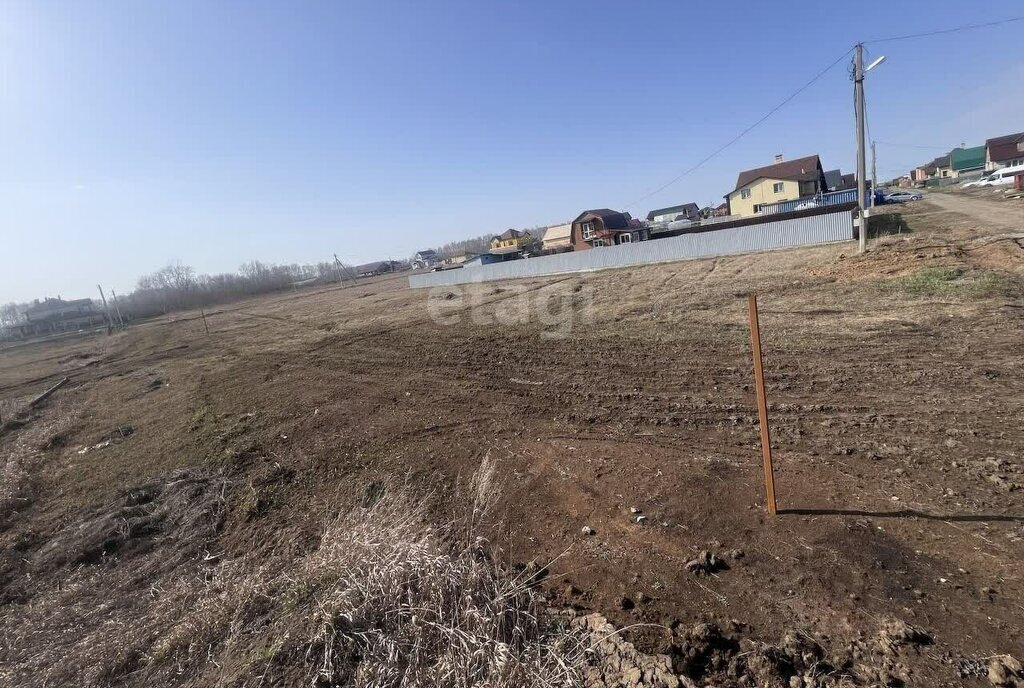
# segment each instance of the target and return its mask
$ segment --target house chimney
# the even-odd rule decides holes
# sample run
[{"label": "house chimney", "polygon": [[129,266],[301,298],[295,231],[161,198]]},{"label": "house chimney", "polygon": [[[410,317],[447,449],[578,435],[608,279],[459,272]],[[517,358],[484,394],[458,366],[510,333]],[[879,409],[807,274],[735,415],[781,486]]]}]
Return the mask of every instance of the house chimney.
[{"label": "house chimney", "polygon": [[783,161],[783,154],[775,154],[774,159],[775,164],[782,163]]}]

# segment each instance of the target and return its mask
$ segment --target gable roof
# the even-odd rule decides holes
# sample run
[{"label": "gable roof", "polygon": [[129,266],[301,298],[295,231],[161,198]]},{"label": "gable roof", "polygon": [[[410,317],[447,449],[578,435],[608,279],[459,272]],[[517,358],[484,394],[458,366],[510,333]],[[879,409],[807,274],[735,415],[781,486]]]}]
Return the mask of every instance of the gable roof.
[{"label": "gable roof", "polygon": [[934,159],[932,163],[936,168],[950,167],[951,163],[950,161],[951,159],[949,154],[945,154],[947,155],[940,156]]},{"label": "gable roof", "polygon": [[683,215],[688,219],[694,219],[699,216],[699,208],[696,203],[691,202],[680,205],[650,211],[647,216],[647,221],[652,221],[655,217],[665,215],[673,215],[673,220],[678,218],[679,215]]},{"label": "gable roof", "polygon": [[514,229],[509,229],[501,234],[493,238],[492,240],[505,240],[523,237],[526,236],[530,233]]},{"label": "gable roof", "polygon": [[1013,134],[993,138],[986,141],[986,148],[988,151],[989,159],[994,162],[1015,158],[1024,153],[1024,132]]},{"label": "gable roof", "polygon": [[817,154],[792,160],[743,171],[739,173],[734,191],[760,178],[766,178],[799,181],[814,179],[818,177],[822,165]]},{"label": "gable roof", "polygon": [[960,171],[983,167],[985,163],[985,146],[976,146],[969,148],[954,148],[950,153],[950,158],[952,169]]},{"label": "gable roof", "polygon": [[604,208],[584,211],[574,219],[572,224],[579,222],[589,216],[593,218],[601,218],[606,229],[624,229],[628,227],[632,218],[628,212],[620,212]]},{"label": "gable roof", "polygon": [[416,256],[420,258],[426,258],[433,257],[437,255],[436,251],[432,249],[428,249],[426,250],[420,251],[416,253]]},{"label": "gable roof", "polygon": [[542,238],[544,242],[549,242],[564,239],[569,239],[571,235],[571,224],[564,224],[560,225],[555,225],[547,228]]}]

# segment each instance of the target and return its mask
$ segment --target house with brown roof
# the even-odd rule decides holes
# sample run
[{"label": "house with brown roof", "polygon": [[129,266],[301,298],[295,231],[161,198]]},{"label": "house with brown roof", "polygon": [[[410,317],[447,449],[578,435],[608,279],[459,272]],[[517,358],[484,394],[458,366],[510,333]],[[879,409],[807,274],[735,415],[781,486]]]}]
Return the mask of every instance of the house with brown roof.
[{"label": "house with brown roof", "polygon": [[571,237],[574,250],[581,250],[648,240],[650,237],[649,230],[627,212],[619,212],[604,208],[583,211],[572,223]]},{"label": "house with brown roof", "polygon": [[501,234],[492,238],[490,242],[490,252],[495,254],[510,253],[517,253],[529,247],[533,242],[533,237],[528,231],[524,231],[513,229],[509,229]]},{"label": "house with brown roof", "polygon": [[774,164],[740,172],[734,190],[725,196],[730,210],[730,215],[743,217],[757,214],[763,205],[813,196],[828,189],[824,173],[818,154],[787,161],[783,160],[782,155],[776,155]]},{"label": "house with brown roof", "polygon": [[992,138],[987,140],[985,146],[986,154],[985,171],[992,171],[1006,167],[1012,167],[1024,164],[1024,132]]}]

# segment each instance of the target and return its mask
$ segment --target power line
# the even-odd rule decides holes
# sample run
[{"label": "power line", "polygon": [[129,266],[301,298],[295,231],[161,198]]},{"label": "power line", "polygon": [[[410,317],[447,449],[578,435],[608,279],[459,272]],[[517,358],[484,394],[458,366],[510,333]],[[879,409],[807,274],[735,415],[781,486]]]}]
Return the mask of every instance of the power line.
[{"label": "power line", "polygon": [[1024,16],[1019,16],[991,22],[963,26],[920,33],[886,37],[873,39],[868,41],[864,41],[865,44],[870,43],[879,43],[913,39],[958,32],[990,27],[1020,21],[1024,21]]},{"label": "power line", "polygon": [[847,57],[852,50],[850,48],[810,80],[787,97],[758,120],[749,126],[732,139],[692,166],[668,182],[625,206],[629,208],[659,193],[698,169],[725,150],[737,142],[748,133],[768,119],[797,96],[812,85]]}]

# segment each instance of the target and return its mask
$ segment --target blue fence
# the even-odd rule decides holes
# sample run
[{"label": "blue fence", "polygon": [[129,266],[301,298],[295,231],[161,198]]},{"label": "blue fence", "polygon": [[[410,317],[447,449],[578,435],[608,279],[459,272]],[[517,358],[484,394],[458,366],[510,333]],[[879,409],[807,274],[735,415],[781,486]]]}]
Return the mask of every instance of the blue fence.
[{"label": "blue fence", "polygon": [[760,211],[762,215],[793,211],[798,204],[813,201],[820,206],[829,206],[843,204],[853,202],[857,202],[858,198],[857,189],[845,190],[825,193],[819,196],[809,197],[794,200],[762,205]]}]

